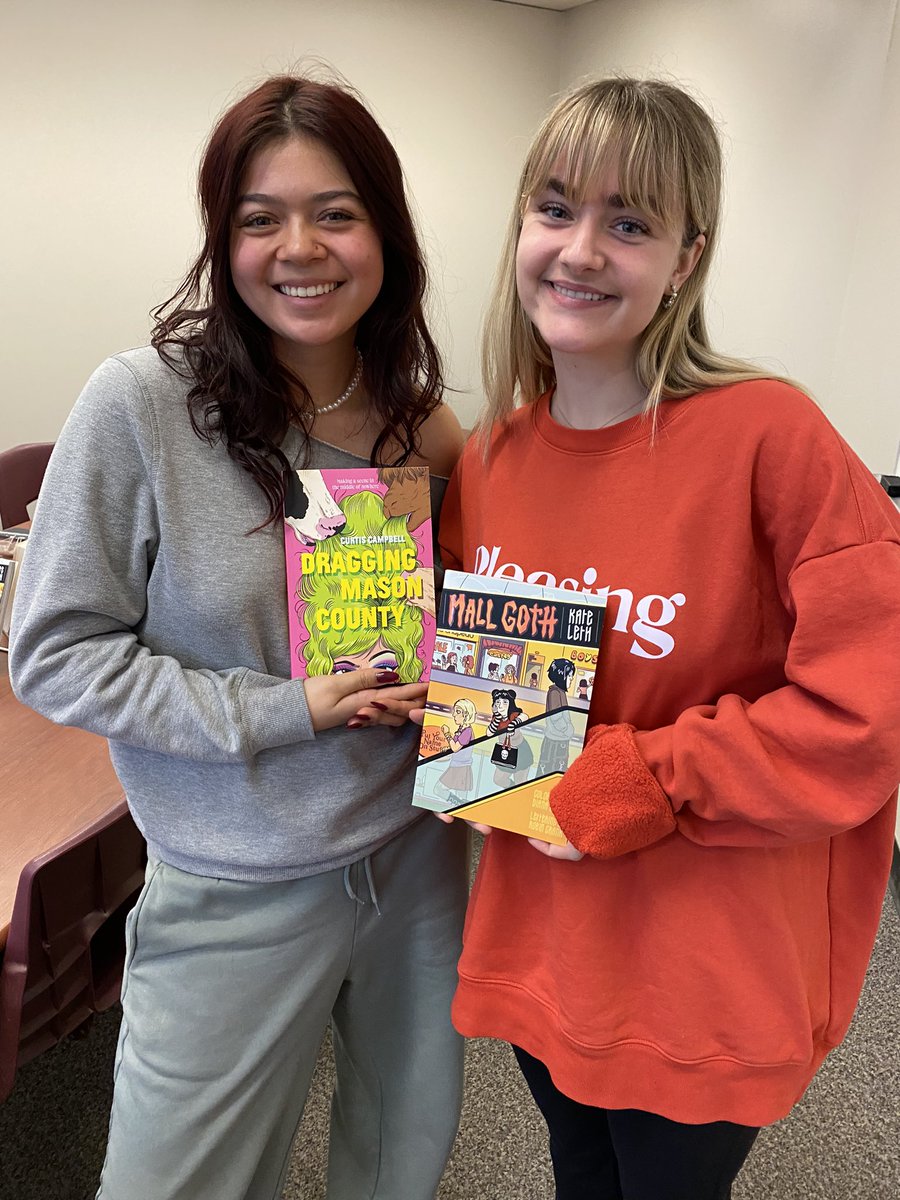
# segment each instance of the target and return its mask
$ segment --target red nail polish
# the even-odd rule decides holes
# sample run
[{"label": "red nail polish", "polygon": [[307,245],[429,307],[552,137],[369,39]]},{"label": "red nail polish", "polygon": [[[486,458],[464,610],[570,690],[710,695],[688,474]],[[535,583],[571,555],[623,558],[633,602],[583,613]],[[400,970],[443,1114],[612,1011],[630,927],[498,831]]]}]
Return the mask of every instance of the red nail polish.
[{"label": "red nail polish", "polygon": [[366,725],[368,718],[353,718],[346,723],[347,728],[359,728]]},{"label": "red nail polish", "polygon": [[386,670],[376,672],[376,679],[378,683],[395,683],[400,681],[400,676],[398,672]]},{"label": "red nail polish", "polygon": [[371,701],[371,706],[376,708],[382,711],[388,711],[388,707],[384,704],[376,701]]}]

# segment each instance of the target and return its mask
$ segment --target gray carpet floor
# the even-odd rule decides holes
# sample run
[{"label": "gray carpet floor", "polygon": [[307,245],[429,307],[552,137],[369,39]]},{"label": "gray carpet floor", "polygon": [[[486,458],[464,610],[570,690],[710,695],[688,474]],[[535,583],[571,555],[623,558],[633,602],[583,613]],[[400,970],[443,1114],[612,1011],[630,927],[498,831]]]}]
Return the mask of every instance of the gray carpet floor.
[{"label": "gray carpet floor", "polygon": [[[791,1118],[763,1131],[734,1190],[734,1200],[895,1200],[900,1194],[900,916],[888,898],[859,1011],[846,1041],[829,1059]],[[119,1015],[115,1008],[95,1021],[84,1037],[70,1039],[21,1070],[14,1091],[0,1109],[0,1200],[91,1200],[102,1161],[111,1086],[111,1073]],[[476,1040],[468,1045],[466,1095],[459,1137],[439,1191],[439,1200],[549,1200],[553,1195],[544,1130],[506,1046]],[[292,1161],[284,1200],[319,1200],[323,1197],[328,1108],[332,1065],[327,1040],[323,1047]]]}]

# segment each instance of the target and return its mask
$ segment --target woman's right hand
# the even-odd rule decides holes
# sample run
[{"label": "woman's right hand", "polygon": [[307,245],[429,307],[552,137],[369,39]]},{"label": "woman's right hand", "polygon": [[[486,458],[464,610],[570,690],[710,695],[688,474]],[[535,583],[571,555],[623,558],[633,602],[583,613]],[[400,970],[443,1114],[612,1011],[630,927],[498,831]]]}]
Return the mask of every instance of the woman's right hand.
[{"label": "woman's right hand", "polygon": [[410,711],[422,708],[427,689],[427,683],[400,684],[398,672],[368,668],[339,674],[311,677],[304,681],[305,694],[314,730],[318,732],[350,723],[355,727],[378,724],[401,725],[408,721]]}]

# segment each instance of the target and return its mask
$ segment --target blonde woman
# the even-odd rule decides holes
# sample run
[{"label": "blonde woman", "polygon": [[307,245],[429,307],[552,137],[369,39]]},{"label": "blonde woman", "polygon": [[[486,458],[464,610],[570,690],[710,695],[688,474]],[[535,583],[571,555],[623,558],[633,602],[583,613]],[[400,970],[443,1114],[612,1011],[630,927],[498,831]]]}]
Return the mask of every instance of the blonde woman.
[{"label": "blonde woman", "polygon": [[453,1020],[462,1033],[510,1040],[548,1125],[559,1200],[717,1200],[726,1197],[760,1127],[787,1115],[850,1022],[877,927],[892,852],[900,727],[900,521],[874,479],[803,391],[711,348],[703,314],[704,292],[719,229],[721,155],[714,123],[687,93],[663,82],[611,79],[582,87],[558,103],[540,130],[525,162],[488,324],[485,357],[489,406],[480,441],[469,443],[449,489],[440,531],[446,566],[601,593],[609,605],[585,748],[548,799],[569,842],[561,848],[497,830],[488,836],[469,912]]}]

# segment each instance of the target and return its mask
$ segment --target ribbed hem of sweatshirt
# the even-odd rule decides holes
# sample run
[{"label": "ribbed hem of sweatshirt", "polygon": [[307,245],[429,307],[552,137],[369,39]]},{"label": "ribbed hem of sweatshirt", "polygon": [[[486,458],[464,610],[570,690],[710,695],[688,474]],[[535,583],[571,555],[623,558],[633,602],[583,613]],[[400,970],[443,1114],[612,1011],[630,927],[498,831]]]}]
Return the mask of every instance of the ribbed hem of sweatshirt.
[{"label": "ribbed hem of sweatshirt", "polygon": [[754,1127],[768,1125],[786,1116],[801,1097],[829,1049],[816,1045],[811,1061],[753,1065],[723,1055],[690,1062],[676,1060],[648,1041],[629,1040],[602,1046],[583,1045],[559,1030],[559,1017],[521,987],[498,980],[477,980],[462,976],[452,1007],[452,1022],[459,1033],[467,1037],[488,1037],[510,1042],[544,1063],[559,1091],[580,1103],[613,1110],[632,1108],[686,1124],[699,1124],[722,1120]]},{"label": "ribbed hem of sweatshirt", "polygon": [[[248,689],[246,698],[239,692],[241,703],[241,722],[245,728],[248,754],[253,755],[261,751],[316,738],[307,704],[303,680],[280,681],[272,686]],[[244,678],[254,675],[258,681],[267,678],[249,670]]]},{"label": "ribbed hem of sweatshirt", "polygon": [[552,811],[569,841],[581,852],[599,858],[609,858],[636,851],[652,844],[674,831],[677,824],[667,796],[642,759],[635,743],[633,727],[625,724],[595,727],[589,735],[581,755],[567,770],[563,778],[551,791],[549,800]]},{"label": "ribbed hem of sweatshirt", "polygon": [[426,816],[415,810],[410,818],[405,815],[396,828],[392,828],[377,842],[358,845],[342,856],[316,863],[282,864],[260,866],[225,862],[183,853],[176,848],[160,844],[148,838],[147,843],[148,856],[189,874],[238,882],[276,883],[306,878],[341,869],[376,853]]}]

